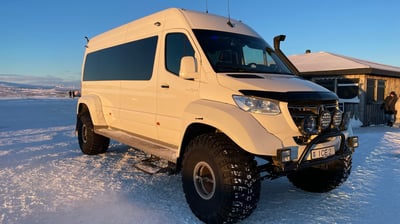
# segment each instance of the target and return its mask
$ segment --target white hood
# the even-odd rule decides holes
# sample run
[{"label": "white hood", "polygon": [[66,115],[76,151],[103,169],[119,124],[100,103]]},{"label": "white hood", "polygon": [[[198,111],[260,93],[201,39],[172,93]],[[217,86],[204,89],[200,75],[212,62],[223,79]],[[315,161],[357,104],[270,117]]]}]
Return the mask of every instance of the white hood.
[{"label": "white hood", "polygon": [[234,91],[243,90],[256,90],[276,92],[288,92],[292,91],[299,92],[308,92],[312,91],[321,92],[330,92],[329,90],[317,84],[294,75],[272,74],[220,74],[220,72],[217,76],[218,82],[224,87],[230,89]]}]

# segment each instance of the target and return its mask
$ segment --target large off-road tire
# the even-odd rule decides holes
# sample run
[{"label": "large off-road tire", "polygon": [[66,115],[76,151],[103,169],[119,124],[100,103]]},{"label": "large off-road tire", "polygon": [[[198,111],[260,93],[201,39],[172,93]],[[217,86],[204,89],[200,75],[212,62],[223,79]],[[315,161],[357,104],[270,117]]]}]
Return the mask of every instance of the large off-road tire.
[{"label": "large off-road tire", "polygon": [[306,168],[290,174],[287,176],[290,181],[295,186],[305,191],[322,193],[330,191],[334,189],[339,186],[346,181],[350,174],[352,165],[352,159],[351,154],[339,160],[331,162],[328,164],[315,167]]},{"label": "large off-road tire", "polygon": [[81,150],[84,154],[93,155],[104,153],[107,151],[110,141],[110,139],[101,135],[96,134],[94,131],[94,127],[89,113],[86,113],[78,117],[77,126],[78,135],[78,139]]},{"label": "large off-road tire", "polygon": [[259,199],[261,185],[259,175],[257,171],[257,164],[253,156],[244,151],[225,135],[221,133],[215,134],[205,134],[197,137],[190,142],[185,153],[182,166],[182,179],[183,189],[188,203],[192,211],[198,218],[206,223],[232,223],[245,218],[251,214],[256,207]]}]

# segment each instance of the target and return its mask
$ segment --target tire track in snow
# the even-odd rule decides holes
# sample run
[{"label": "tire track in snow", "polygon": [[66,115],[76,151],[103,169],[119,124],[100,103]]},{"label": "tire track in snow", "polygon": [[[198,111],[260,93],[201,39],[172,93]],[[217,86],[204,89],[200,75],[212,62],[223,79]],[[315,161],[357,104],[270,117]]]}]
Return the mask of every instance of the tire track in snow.
[{"label": "tire track in snow", "polygon": [[[143,159],[147,155],[120,144],[113,143],[106,154],[94,156],[82,155],[73,132],[74,125],[36,129],[30,129],[4,132],[0,132],[0,152],[5,152],[0,155],[0,223],[19,223],[29,217],[43,213],[48,214],[70,209],[80,203],[84,203],[109,194],[132,192],[140,197],[148,197],[148,195],[142,195],[142,191],[152,185],[155,179],[157,188],[160,184],[155,176],[148,175],[133,167],[134,163]],[[172,191],[181,193],[181,189]],[[176,186],[181,186],[179,181]],[[35,222],[31,220],[27,223]]]},{"label": "tire track in snow", "polygon": [[47,129],[27,129],[15,131],[10,131],[0,132],[0,143],[1,147],[6,147],[11,145],[20,144],[28,144],[37,142],[48,141],[52,140],[56,132],[60,131],[71,130],[73,126],[64,126],[60,127],[55,127]]},{"label": "tire track in snow", "polygon": [[[55,191],[53,182],[60,179],[58,174],[51,174],[50,160],[63,158],[67,152],[66,149],[72,144],[63,136],[70,136],[73,125],[56,127],[36,129],[27,129],[14,131],[0,132],[0,151],[8,152],[0,155],[0,166],[1,170],[0,177],[0,202],[2,215],[1,220],[7,220],[12,223],[20,218],[28,215],[39,209],[50,211],[54,210],[54,203],[48,200],[46,195]],[[54,142],[55,138],[61,140],[61,142]]]},{"label": "tire track in snow", "polygon": [[[380,205],[388,203],[394,198],[400,198],[400,194],[398,190],[392,189],[387,192],[388,188],[394,188],[400,186],[399,174],[400,162],[399,156],[396,156],[396,151],[400,150],[400,141],[400,130],[387,128],[377,132],[363,133],[360,144],[361,146],[354,155],[353,160],[353,169],[346,186],[350,187],[352,194],[352,200],[357,202],[356,212],[353,219],[362,222],[362,220],[368,220],[372,223],[379,222],[383,217],[376,217],[376,212],[369,212],[372,210],[376,211],[380,214],[388,215],[392,217],[400,217],[395,204],[399,205],[398,201],[394,203],[394,206],[390,206],[383,208]],[[391,186],[386,186],[382,189],[382,183],[391,183]],[[388,194],[388,192],[394,192],[394,194]]]}]

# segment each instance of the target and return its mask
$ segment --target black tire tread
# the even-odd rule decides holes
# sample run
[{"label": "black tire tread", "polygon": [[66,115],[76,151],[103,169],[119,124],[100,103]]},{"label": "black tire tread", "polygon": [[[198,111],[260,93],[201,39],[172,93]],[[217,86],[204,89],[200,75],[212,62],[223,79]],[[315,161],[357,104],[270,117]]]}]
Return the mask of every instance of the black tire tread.
[{"label": "black tire tread", "polygon": [[[186,181],[183,177],[183,187],[187,201],[194,214],[201,220],[207,223],[233,223],[248,217],[255,209],[259,199],[261,184],[254,157],[241,149],[225,135],[220,132],[215,134],[206,134],[199,136],[192,140],[188,147],[184,157],[182,175],[184,175],[185,168],[198,153],[198,150],[202,149],[202,153],[210,153],[209,158],[213,158],[217,166],[222,177],[222,189],[220,193],[224,195],[218,203],[220,204],[215,211],[204,212],[197,209],[198,205],[192,202],[193,192],[187,190],[194,184],[190,181]],[[204,202],[207,208],[207,202]]]},{"label": "black tire tread", "polygon": [[[96,134],[94,131],[94,127],[89,113],[81,114],[78,118],[78,139],[81,150],[84,154],[91,155],[96,155],[98,154],[105,153],[109,147],[110,139],[101,135]],[[82,128],[84,124],[88,130],[88,134],[86,143],[83,141],[82,136]]]},{"label": "black tire tread", "polygon": [[305,191],[321,193],[328,192],[336,188],[346,181],[349,176],[351,172],[352,163],[352,159],[351,155],[347,155],[340,159],[332,162],[328,164],[324,167],[314,167],[308,168],[292,173],[287,176],[290,182],[295,186]]}]

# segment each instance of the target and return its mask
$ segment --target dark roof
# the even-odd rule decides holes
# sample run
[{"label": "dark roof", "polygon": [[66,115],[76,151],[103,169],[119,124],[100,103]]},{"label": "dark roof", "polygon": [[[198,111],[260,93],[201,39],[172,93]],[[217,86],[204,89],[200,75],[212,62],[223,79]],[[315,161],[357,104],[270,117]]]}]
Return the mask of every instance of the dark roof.
[{"label": "dark roof", "polygon": [[383,76],[400,77],[400,67],[391,66],[349,57],[335,54],[327,52],[320,52],[316,53],[310,53],[299,55],[293,55],[288,57],[291,62],[295,65],[302,75],[328,75],[363,74],[370,74]]}]

